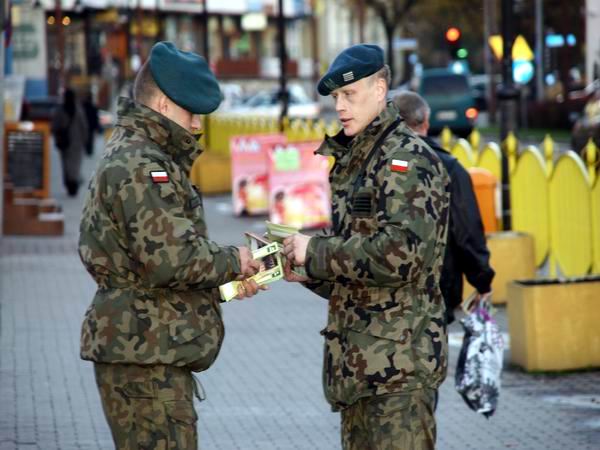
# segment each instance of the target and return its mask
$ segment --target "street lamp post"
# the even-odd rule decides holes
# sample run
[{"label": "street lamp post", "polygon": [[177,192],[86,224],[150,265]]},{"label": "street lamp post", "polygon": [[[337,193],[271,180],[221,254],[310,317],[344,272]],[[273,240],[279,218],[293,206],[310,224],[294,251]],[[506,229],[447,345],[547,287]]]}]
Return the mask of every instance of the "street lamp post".
[{"label": "street lamp post", "polygon": [[[502,85],[497,94],[500,107],[500,140],[503,142],[510,132],[515,132],[517,128],[517,107],[518,91],[513,81],[512,64],[512,48],[514,39],[513,18],[514,14],[513,7],[513,0],[502,0],[502,32],[503,46],[502,69]],[[502,162],[502,221],[504,230],[511,230],[511,213],[508,157],[507,150],[505,147]]]},{"label": "street lamp post", "polygon": [[287,116],[289,99],[286,82],[286,73],[287,59],[285,33],[285,20],[283,6],[283,0],[278,0],[278,8],[279,6],[278,16],[279,52],[280,62],[280,93],[279,93],[282,106],[280,118],[280,130],[284,132],[284,118]]},{"label": "street lamp post", "polygon": [[65,74],[64,70],[65,54],[65,45],[63,25],[62,0],[55,0],[55,25],[57,44],[58,70],[57,91],[60,95],[65,84]]}]

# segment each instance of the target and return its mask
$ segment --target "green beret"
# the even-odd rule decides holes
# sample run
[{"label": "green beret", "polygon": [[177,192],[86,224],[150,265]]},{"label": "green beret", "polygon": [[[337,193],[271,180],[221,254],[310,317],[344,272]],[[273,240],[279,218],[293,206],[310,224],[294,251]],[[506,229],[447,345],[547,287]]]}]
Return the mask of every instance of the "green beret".
[{"label": "green beret", "polygon": [[222,95],[217,80],[203,57],[194,53],[178,50],[172,42],[158,42],[152,48],[150,55],[150,70],[155,81],[161,90],[177,105],[194,114],[207,114],[212,112],[218,107],[222,100]]},{"label": "green beret", "polygon": [[321,79],[318,84],[318,91],[320,95],[325,96],[329,95],[332,91],[341,87],[352,83],[373,74],[384,67],[384,52],[379,46],[368,44],[359,44],[348,48],[338,55],[330,66],[328,71]]}]

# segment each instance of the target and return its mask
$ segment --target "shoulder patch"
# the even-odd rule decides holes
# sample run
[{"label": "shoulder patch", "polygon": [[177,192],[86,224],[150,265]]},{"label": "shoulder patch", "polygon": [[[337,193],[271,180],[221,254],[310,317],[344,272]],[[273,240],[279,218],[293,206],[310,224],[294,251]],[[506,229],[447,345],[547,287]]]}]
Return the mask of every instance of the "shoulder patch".
[{"label": "shoulder patch", "polygon": [[169,182],[169,177],[167,172],[163,170],[152,170],[154,171],[150,171],[150,176],[154,184],[155,183],[165,183]]},{"label": "shoulder patch", "polygon": [[405,160],[397,159],[393,159],[391,162],[390,167],[392,172],[407,172],[409,169],[409,162]]}]

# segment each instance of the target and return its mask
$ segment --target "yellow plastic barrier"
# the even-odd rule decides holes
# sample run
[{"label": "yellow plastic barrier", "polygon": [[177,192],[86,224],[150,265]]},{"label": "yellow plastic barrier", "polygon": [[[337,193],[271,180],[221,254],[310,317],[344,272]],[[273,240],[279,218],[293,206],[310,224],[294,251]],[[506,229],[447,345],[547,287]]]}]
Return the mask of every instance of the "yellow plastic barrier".
[{"label": "yellow plastic barrier", "polygon": [[334,136],[338,134],[340,130],[340,125],[338,121],[334,119],[328,124],[326,128],[326,132],[328,136]]},{"label": "yellow plastic barrier", "polygon": [[468,137],[468,140],[474,152],[478,152],[480,147],[481,141],[481,134],[475,127]]},{"label": "yellow plastic barrier", "polygon": [[475,155],[471,148],[470,144],[466,140],[461,138],[457,140],[451,149],[451,154],[458,159],[459,162],[467,169],[471,167],[475,166],[476,160]]},{"label": "yellow plastic barrier", "polygon": [[507,306],[509,330],[511,341],[511,361],[529,371],[556,371],[600,367],[600,309],[597,302],[600,297],[600,278],[596,277],[591,279],[566,283],[549,282],[545,283],[527,281],[510,283],[508,290],[510,301]]},{"label": "yellow plastic barrier", "polygon": [[451,148],[452,134],[451,130],[447,127],[447,126],[442,129],[440,136],[440,145],[449,152]]},{"label": "yellow plastic barrier", "polygon": [[537,266],[542,265],[549,253],[550,237],[549,208],[549,201],[548,184],[545,163],[536,147],[531,146],[526,148],[520,157],[511,178],[511,192],[512,226],[513,230],[528,233],[534,237],[535,247],[535,262]]},{"label": "yellow plastic barrier", "polygon": [[597,178],[593,189],[591,195],[592,235],[592,242],[593,262],[592,273],[600,273],[600,179]]},{"label": "yellow plastic barrier", "polygon": [[[591,193],[591,188],[586,168],[580,158],[571,150],[559,157],[550,180],[549,192],[550,204],[550,232],[552,253],[563,275],[570,276],[576,276],[586,274],[592,265],[592,242]],[[551,271],[555,270],[555,265],[551,263]]]},{"label": "yellow plastic barrier", "polygon": [[502,175],[501,160],[502,156],[500,148],[495,142],[488,142],[485,146],[479,155],[477,163],[477,167],[480,167],[488,170],[495,176],[497,180],[502,180]]}]

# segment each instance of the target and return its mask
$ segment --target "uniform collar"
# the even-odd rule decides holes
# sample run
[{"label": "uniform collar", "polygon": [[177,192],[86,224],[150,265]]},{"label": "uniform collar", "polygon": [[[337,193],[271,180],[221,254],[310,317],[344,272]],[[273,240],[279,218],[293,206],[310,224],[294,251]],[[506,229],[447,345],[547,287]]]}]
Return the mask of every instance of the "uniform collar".
[{"label": "uniform collar", "polygon": [[192,164],[202,151],[195,137],[191,133],[161,114],[148,107],[128,98],[120,97],[118,101],[118,112],[117,125],[125,127],[144,135],[154,142],[180,166],[188,173],[191,168]]},{"label": "uniform collar", "polygon": [[336,136],[330,136],[326,135],[324,140],[316,153],[328,156],[333,156],[339,161],[348,161],[359,162],[363,160],[371,150],[372,145],[382,133],[399,115],[398,111],[392,102],[388,102],[383,111],[359,134],[352,138],[346,137],[342,129]]},{"label": "uniform collar", "polygon": [[381,113],[368,125],[366,129],[354,138],[351,144],[351,150],[357,149],[359,151],[371,146],[367,144],[374,142],[381,134],[399,115],[398,111],[392,102],[388,102],[388,103]]}]

